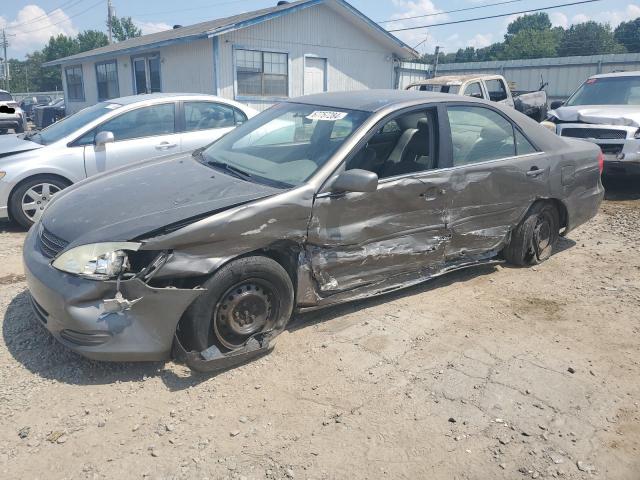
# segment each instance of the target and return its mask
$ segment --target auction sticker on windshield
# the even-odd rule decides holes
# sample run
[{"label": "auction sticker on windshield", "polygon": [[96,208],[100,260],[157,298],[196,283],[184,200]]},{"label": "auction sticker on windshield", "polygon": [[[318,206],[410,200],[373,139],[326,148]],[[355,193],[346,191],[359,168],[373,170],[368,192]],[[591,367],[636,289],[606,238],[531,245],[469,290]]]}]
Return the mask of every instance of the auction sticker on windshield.
[{"label": "auction sticker on windshield", "polygon": [[348,112],[324,111],[314,111],[305,118],[311,120],[330,121],[334,121],[343,119],[347,116]]}]

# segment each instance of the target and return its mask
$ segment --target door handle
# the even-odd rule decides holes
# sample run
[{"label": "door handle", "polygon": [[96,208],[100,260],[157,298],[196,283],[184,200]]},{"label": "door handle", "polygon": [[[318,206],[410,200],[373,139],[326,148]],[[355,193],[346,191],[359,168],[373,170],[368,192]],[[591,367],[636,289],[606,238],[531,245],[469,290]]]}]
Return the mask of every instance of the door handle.
[{"label": "door handle", "polygon": [[170,143],[165,141],[166,142],[162,142],[156,145],[155,148],[159,150],[164,150],[176,147],[178,145],[174,143]]},{"label": "door handle", "polygon": [[544,172],[544,170],[540,169],[536,166],[532,166],[529,171],[526,172],[526,175],[529,177],[535,178],[543,174]]}]

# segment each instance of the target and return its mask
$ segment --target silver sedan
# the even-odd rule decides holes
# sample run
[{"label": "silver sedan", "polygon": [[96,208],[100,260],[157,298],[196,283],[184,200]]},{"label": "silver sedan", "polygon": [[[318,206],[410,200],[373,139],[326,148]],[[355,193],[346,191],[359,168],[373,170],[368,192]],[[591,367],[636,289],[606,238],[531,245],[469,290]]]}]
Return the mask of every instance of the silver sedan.
[{"label": "silver sedan", "polygon": [[153,94],[149,95],[125,97],[98,103],[60,121],[41,131],[0,137],[0,218],[10,218],[28,228],[39,219],[51,197],[68,186],[93,175],[138,161],[160,156],[189,151],[207,145],[255,115],[256,111],[244,105],[214,96],[193,94]]}]

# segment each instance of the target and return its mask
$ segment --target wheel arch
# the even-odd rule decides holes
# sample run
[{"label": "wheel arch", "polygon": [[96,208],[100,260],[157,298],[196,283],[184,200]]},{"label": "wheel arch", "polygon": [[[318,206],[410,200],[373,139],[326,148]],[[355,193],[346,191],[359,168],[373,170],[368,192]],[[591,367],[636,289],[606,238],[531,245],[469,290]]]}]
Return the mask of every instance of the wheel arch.
[{"label": "wheel arch", "polygon": [[[53,177],[64,182],[68,184],[67,186],[71,186],[74,182],[67,177],[58,173],[50,172],[41,172],[25,177],[18,181],[12,188],[7,198],[7,205],[10,207],[13,197],[15,193],[21,186],[30,181],[34,179],[39,178]],[[8,215],[11,220],[12,218],[11,208],[8,208]]]}]

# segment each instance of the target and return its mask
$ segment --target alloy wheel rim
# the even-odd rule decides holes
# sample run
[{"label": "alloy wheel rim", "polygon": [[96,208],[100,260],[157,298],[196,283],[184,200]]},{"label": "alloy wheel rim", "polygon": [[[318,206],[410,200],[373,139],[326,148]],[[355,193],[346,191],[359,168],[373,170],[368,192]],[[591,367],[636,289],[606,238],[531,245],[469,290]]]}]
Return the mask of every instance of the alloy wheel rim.
[{"label": "alloy wheel rim", "polygon": [[34,222],[38,221],[53,196],[62,190],[61,188],[51,183],[44,182],[44,183],[34,185],[26,191],[21,200],[21,205],[22,211],[27,218]]}]

